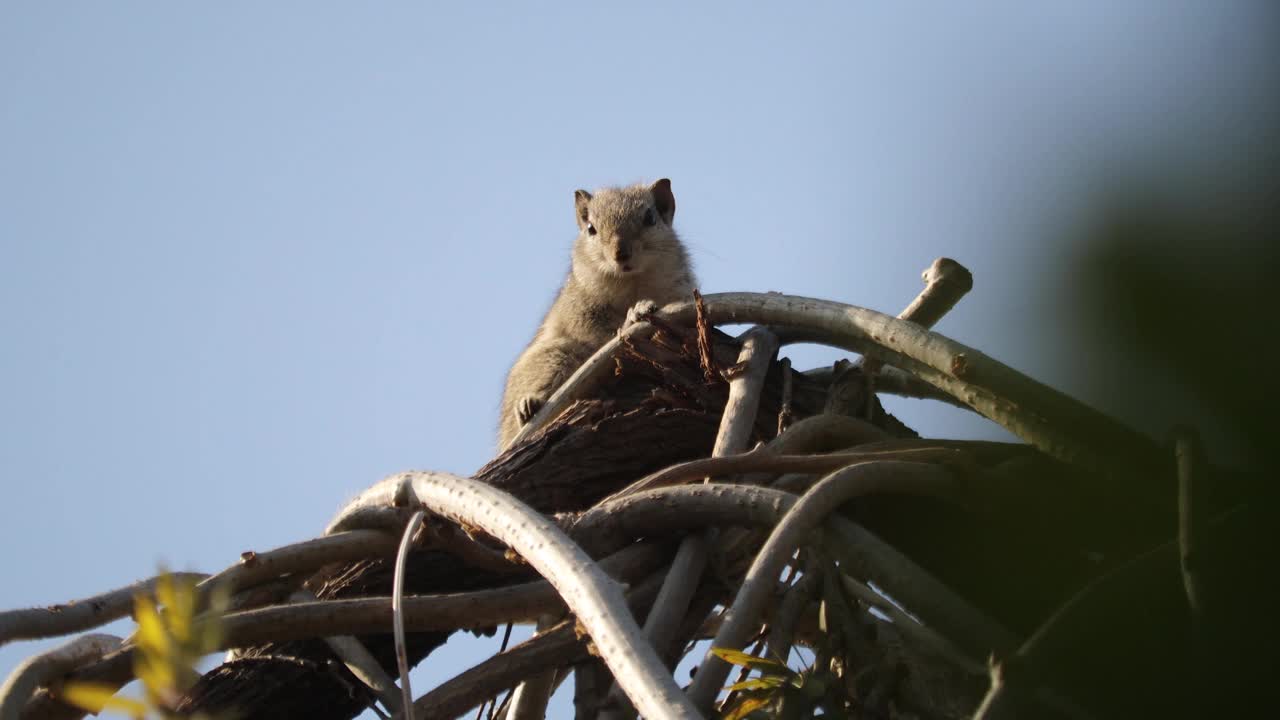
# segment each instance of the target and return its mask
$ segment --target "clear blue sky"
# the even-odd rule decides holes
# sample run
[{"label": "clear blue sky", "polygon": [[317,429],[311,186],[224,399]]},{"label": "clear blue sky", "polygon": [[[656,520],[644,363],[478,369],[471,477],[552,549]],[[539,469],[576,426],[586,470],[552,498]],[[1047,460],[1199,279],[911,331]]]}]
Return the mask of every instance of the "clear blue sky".
[{"label": "clear blue sky", "polygon": [[[0,6],[0,539],[3,561],[0,609],[70,600],[151,575],[159,560],[176,569],[219,570],[245,549],[264,549],[316,535],[346,498],[394,470],[426,467],[468,474],[491,457],[499,394],[507,366],[532,333],[567,268],[573,189],[670,176],[678,202],[676,225],[691,246],[704,291],[773,290],[830,298],[895,313],[920,289],[919,272],[941,254],[971,267],[977,287],[939,330],[1105,408],[1112,404],[1076,379],[1082,355],[1072,330],[1071,222],[1102,185],[1194,138],[1225,148],[1254,133],[1254,104],[1266,82],[1264,3],[1150,2],[969,3],[923,8],[888,2],[799,3],[760,11],[735,2],[529,5],[295,2],[7,2]],[[927,435],[1002,437],[989,423],[961,412],[904,400],[891,407]],[[44,644],[0,648],[0,674]],[[805,348],[792,354],[800,367],[828,363],[833,355]]]}]

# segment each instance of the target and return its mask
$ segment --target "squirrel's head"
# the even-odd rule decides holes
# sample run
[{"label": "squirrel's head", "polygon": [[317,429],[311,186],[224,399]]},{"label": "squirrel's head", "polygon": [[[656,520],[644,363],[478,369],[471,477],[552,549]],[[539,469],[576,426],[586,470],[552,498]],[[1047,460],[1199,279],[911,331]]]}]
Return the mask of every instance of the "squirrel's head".
[{"label": "squirrel's head", "polygon": [[678,245],[672,225],[675,208],[675,200],[668,179],[661,179],[649,185],[641,184],[620,188],[605,188],[593,194],[581,189],[575,192],[575,213],[580,232],[574,253],[611,276],[622,277],[641,274],[655,266],[655,259]]}]

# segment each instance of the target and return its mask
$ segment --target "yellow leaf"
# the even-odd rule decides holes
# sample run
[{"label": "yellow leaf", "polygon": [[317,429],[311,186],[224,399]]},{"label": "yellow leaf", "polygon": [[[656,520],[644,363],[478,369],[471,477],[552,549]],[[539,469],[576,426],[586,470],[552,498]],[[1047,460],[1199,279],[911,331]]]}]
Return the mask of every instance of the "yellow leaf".
[{"label": "yellow leaf", "polygon": [[766,697],[749,697],[744,699],[740,702],[731,710],[722,715],[722,720],[740,720],[748,715],[755,710],[765,707],[772,701],[772,698]]},{"label": "yellow leaf", "polygon": [[123,697],[116,697],[114,688],[105,684],[82,682],[67,682],[58,694],[59,699],[95,714],[108,710],[128,715],[134,718],[144,718],[147,707],[139,701]]},{"label": "yellow leaf", "polygon": [[781,687],[788,681],[780,676],[768,676],[766,677],[748,679],[734,684],[725,688],[726,690],[734,692],[741,691],[768,690]]},{"label": "yellow leaf", "polygon": [[144,653],[136,653],[134,659],[134,669],[136,677],[143,683],[150,696],[164,696],[177,686],[177,676],[173,666],[161,658],[149,656]]},{"label": "yellow leaf", "polygon": [[142,653],[156,657],[167,657],[172,653],[173,641],[165,627],[156,607],[149,598],[144,595],[136,595],[135,600],[135,615],[138,623],[137,642],[139,648]]},{"label": "yellow leaf", "polygon": [[160,578],[156,587],[157,600],[165,607],[165,623],[171,634],[181,646],[191,641],[192,634],[191,630],[195,609],[195,600],[194,583],[187,579],[179,578],[166,572]]},{"label": "yellow leaf", "polygon": [[771,673],[790,676],[794,673],[783,663],[765,658],[758,657],[738,650],[714,647],[709,651],[714,655],[732,664],[751,668]]}]

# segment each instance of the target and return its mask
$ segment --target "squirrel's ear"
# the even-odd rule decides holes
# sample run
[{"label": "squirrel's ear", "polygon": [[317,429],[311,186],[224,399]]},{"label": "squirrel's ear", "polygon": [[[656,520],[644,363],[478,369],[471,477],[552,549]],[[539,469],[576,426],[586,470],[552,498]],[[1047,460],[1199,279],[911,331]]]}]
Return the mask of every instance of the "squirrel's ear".
[{"label": "squirrel's ear", "polygon": [[659,214],[668,226],[672,225],[675,209],[675,199],[671,189],[670,179],[662,178],[653,183],[650,189],[655,201],[656,207]]},{"label": "squirrel's ear", "polygon": [[579,189],[575,191],[575,214],[578,225],[580,229],[584,229],[588,223],[588,208],[592,195],[585,190]]}]

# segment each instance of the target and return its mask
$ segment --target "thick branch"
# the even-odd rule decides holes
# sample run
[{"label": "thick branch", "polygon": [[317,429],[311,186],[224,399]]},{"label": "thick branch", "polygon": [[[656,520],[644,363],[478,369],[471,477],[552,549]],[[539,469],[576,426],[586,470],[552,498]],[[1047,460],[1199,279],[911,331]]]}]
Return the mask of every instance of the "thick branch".
[{"label": "thick branch", "polygon": [[412,500],[456,522],[480,528],[512,547],[559,590],[569,608],[590,634],[612,672],[644,715],[654,718],[699,718],[697,713],[682,694],[628,612],[619,589],[578,546],[566,537],[552,522],[509,495],[487,485],[443,473],[403,473],[378,484],[360,496],[341,515],[366,505],[389,505],[400,491],[412,494]]},{"label": "thick branch", "polygon": [[[128,615],[132,609],[135,596],[142,593],[153,593],[159,576],[87,598],[51,606],[0,612],[0,646],[12,641],[54,637],[97,627]],[[193,580],[203,580],[207,575],[195,573],[176,573],[177,577]]]},{"label": "thick branch", "polygon": [[[1118,476],[1129,470],[1148,471],[1168,465],[1150,438],[1089,407],[998,362],[980,352],[913,323],[862,308],[824,300],[776,294],[730,293],[705,296],[711,323],[757,323],[790,327],[806,340],[824,343],[875,357],[884,362],[907,370],[945,391],[1053,457]],[[691,323],[695,312],[691,302],[663,307],[662,316],[673,323]]]},{"label": "thick branch", "polygon": [[121,641],[119,637],[103,634],[91,634],[74,639],[56,648],[23,661],[8,677],[0,689],[0,720],[19,720],[24,706],[35,690],[75,668],[97,659],[119,647]]}]

